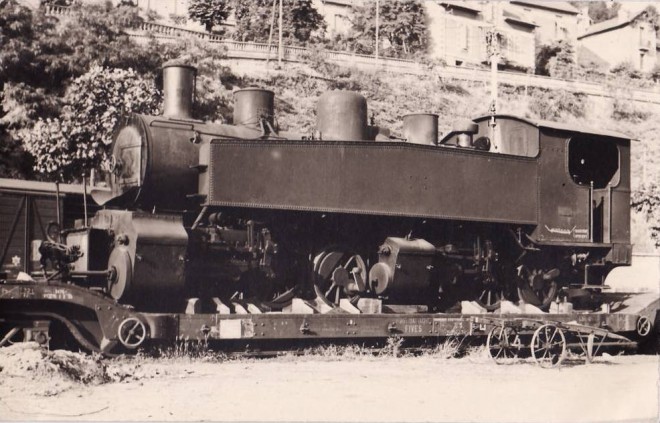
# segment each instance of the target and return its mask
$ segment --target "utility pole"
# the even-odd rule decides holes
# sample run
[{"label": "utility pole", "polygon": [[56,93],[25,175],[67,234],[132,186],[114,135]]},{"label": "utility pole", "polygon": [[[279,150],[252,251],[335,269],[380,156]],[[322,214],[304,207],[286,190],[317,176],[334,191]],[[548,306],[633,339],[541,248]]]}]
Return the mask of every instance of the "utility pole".
[{"label": "utility pole", "polygon": [[501,52],[500,39],[501,38],[499,21],[499,17],[500,10],[496,2],[492,3],[492,25],[486,34],[487,52],[490,61],[491,69],[491,101],[489,113],[491,117],[489,123],[492,146],[497,150],[499,146],[499,141],[496,136],[496,121],[495,116],[498,110],[498,64]]},{"label": "utility pole", "polygon": [[375,42],[375,64],[377,68],[378,66],[379,54],[379,0],[376,0],[376,21]]},{"label": "utility pole", "polygon": [[267,66],[267,68],[270,60],[270,55],[271,51],[272,41],[274,26],[275,12],[277,0],[273,0],[272,7],[270,25],[269,37],[268,42]]},{"label": "utility pole", "polygon": [[283,17],[282,19],[283,11],[283,0],[279,0],[279,16],[278,20],[279,32],[278,58],[278,66],[282,67],[281,66],[283,54],[282,37],[282,33]]}]

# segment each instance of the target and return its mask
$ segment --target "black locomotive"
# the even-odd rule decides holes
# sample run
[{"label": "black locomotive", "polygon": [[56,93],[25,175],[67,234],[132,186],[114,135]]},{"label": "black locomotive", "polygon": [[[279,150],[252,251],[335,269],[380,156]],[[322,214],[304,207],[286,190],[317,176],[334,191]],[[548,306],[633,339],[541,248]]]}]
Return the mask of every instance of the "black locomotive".
[{"label": "black locomotive", "polygon": [[51,257],[64,280],[94,288],[124,304],[149,312],[213,312],[224,305],[234,314],[249,306],[264,311],[289,311],[293,297],[303,299],[316,310],[336,312],[355,305],[382,304],[382,310],[457,311],[462,301],[475,301],[491,311],[504,300],[521,301],[546,309],[561,295],[579,306],[596,307],[591,301],[612,268],[631,263],[630,226],[630,139],[624,135],[502,115],[488,116],[457,124],[454,130],[438,141],[438,115],[429,114],[405,115],[401,138],[369,122],[365,97],[353,92],[331,91],[319,98],[316,130],[306,135],[279,131],[274,117],[274,92],[253,87],[236,91],[232,126],[198,121],[191,116],[195,69],[184,65],[164,68],[165,107],[163,116],[133,115],[117,133],[112,148],[111,164],[106,170],[107,188],[96,188],[91,194],[104,208],[86,225],[63,232],[64,253],[52,254],[56,244],[43,245],[44,258]]}]

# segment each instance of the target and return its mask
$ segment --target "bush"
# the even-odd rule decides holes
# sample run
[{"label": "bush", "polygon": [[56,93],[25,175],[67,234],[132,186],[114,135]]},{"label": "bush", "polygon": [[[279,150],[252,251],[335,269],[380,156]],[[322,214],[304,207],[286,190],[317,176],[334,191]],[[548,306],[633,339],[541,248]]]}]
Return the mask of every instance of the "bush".
[{"label": "bush", "polygon": [[122,117],[134,112],[152,114],[157,113],[161,100],[160,93],[151,82],[147,81],[132,70],[111,69],[95,66],[87,73],[75,80],[68,89],[63,100],[65,105],[60,116],[55,118],[39,119],[33,128],[18,131],[17,136],[23,140],[26,150],[35,157],[35,171],[53,176],[57,175],[64,180],[74,180],[100,164],[106,157],[106,146],[111,143],[113,131]]},{"label": "bush", "polygon": [[626,61],[618,64],[611,68],[610,73],[615,76],[625,78],[638,80],[643,78],[643,74],[639,70],[635,69],[633,63],[628,61]]},{"label": "bush", "polygon": [[637,123],[647,120],[651,114],[650,112],[643,110],[631,99],[625,99],[615,98],[613,102],[612,118],[618,121],[622,120]]},{"label": "bush", "polygon": [[649,78],[653,81],[657,83],[660,82],[660,63],[656,63],[656,64],[649,74]]},{"label": "bush", "polygon": [[584,117],[586,109],[586,96],[582,94],[578,94],[563,90],[532,89],[530,93],[529,109],[533,116],[546,120],[558,120],[565,116]]},{"label": "bush", "polygon": [[654,183],[640,187],[638,190],[633,191],[631,201],[632,208],[637,211],[642,213],[650,224],[651,228],[651,235],[655,242],[655,247],[660,247],[660,186]]}]

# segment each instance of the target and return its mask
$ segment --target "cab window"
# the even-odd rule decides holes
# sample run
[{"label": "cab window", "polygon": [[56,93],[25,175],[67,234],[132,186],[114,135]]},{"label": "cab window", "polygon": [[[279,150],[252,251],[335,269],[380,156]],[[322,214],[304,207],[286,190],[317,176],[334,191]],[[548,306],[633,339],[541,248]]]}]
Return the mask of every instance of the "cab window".
[{"label": "cab window", "polygon": [[607,139],[584,136],[578,136],[573,138],[569,141],[568,156],[568,170],[574,182],[581,185],[589,185],[593,182],[594,188],[598,189],[607,187],[609,184],[616,185],[619,167],[619,152],[616,143]]}]

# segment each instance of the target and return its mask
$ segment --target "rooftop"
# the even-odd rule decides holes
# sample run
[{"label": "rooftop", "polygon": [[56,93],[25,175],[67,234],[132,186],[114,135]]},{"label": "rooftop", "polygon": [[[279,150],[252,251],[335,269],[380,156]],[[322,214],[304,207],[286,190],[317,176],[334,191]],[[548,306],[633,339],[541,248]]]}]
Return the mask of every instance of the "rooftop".
[{"label": "rooftop", "polygon": [[510,1],[511,4],[517,4],[537,8],[562,12],[576,15],[580,13],[580,11],[569,3],[562,1]]},{"label": "rooftop", "polygon": [[503,13],[503,18],[507,21],[516,23],[524,25],[531,27],[535,27],[539,26],[532,21],[532,20],[504,8]]},{"label": "rooftop", "polygon": [[451,8],[453,7],[462,9],[467,10],[473,12],[482,13],[482,8],[478,2],[463,1],[459,1],[453,0],[455,1],[448,1],[440,2],[440,5]]},{"label": "rooftop", "polygon": [[645,13],[641,11],[638,13],[629,15],[629,16],[620,16],[595,24],[588,27],[584,34],[578,36],[578,40],[586,37],[610,31],[619,28],[626,26],[636,19],[640,14]]}]

